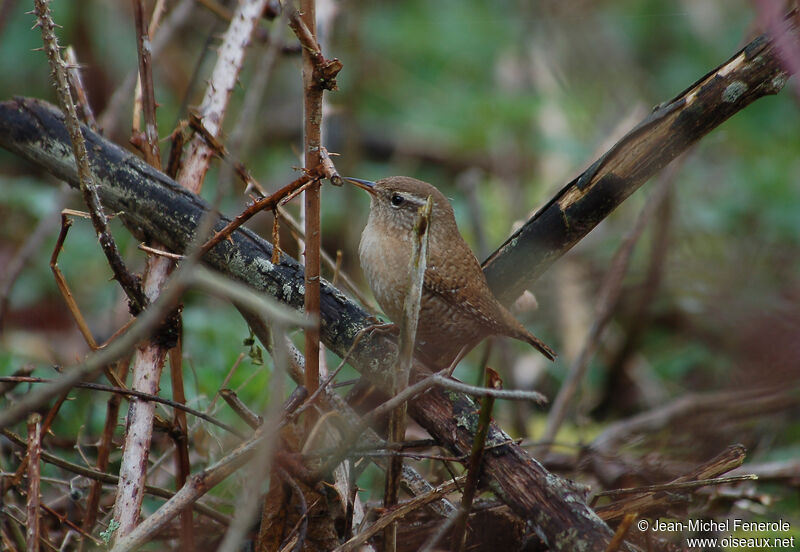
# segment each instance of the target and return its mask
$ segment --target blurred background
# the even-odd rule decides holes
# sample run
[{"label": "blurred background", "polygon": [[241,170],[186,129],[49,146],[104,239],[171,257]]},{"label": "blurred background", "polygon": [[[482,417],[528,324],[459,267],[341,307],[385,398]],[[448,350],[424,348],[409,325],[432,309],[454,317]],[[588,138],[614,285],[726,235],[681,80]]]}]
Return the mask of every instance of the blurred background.
[{"label": "blurred background", "polygon": [[[341,174],[371,179],[407,174],[434,183],[453,201],[461,231],[481,261],[538,208],[660,103],[673,98],[760,33],[757,5],[740,0],[522,2],[463,0],[319,3],[319,27],[324,55],[342,60],[338,91],[326,94],[324,141]],[[639,240],[622,281],[622,294],[548,456],[553,464],[575,470],[588,445],[612,423],[694,394],[731,391],[733,398],[702,414],[692,411],[649,434],[621,443],[615,454],[650,462],[630,483],[642,483],[713,457],[728,445],[741,441],[748,449],[748,463],[792,465],[800,450],[800,125],[797,97],[789,87],[776,96],[761,99],[711,133],[676,164],[669,193]],[[88,352],[60,296],[48,266],[63,207],[81,208],[80,196],[6,151],[0,151],[0,274],[3,296],[0,374],[8,375],[28,365],[36,376],[52,377],[52,363],[70,365]],[[477,347],[455,374],[473,384],[485,359],[502,374],[507,388],[537,389],[554,399],[597,316],[598,292],[614,255],[646,201],[653,183],[644,186],[530,288],[534,296],[518,304],[517,317],[561,354],[552,365],[523,345],[507,340]],[[227,146],[268,192],[297,178],[301,152],[302,99],[299,45],[280,19],[265,20],[248,58],[224,126]],[[107,139],[129,148],[136,49],[131,3],[126,0],[52,3],[61,43],[74,47],[94,114]],[[170,133],[201,98],[230,2],[171,0],[155,40],[154,73],[162,151],[168,151]],[[184,313],[186,383],[192,406],[203,410],[235,363],[231,384],[254,410],[262,410],[271,367],[245,343],[249,330],[233,307],[198,294],[186,298]],[[78,219],[71,230],[59,262],[80,307],[99,339],[105,339],[127,319],[127,309],[88,223]],[[31,30],[30,2],[6,0],[0,4],[0,101],[19,94],[56,102],[38,30]],[[335,188],[323,187],[323,246],[333,257],[341,250],[343,270],[369,298],[356,249],[368,208],[367,195],[352,187]],[[68,450],[76,440],[90,444],[102,429],[106,402],[77,390],[52,430]],[[752,497],[737,506],[774,520],[776,508],[798,521],[799,463],[793,477],[757,488],[772,498],[769,504]],[[495,418],[513,435],[533,445],[543,434],[547,408],[498,403]],[[249,200],[226,166],[216,163],[206,179],[202,195],[211,200],[221,182],[228,186],[220,208],[234,216]],[[783,385],[796,399],[753,406],[734,393],[760,386]],[[131,266],[141,270],[144,255],[118,221],[113,231]],[[197,430],[197,452],[215,458],[223,447],[217,436]],[[272,217],[260,214],[249,226],[264,236],[271,235]],[[297,257],[297,241],[284,224],[280,245]],[[18,255],[32,239],[35,252],[16,270]],[[217,416],[235,424],[237,417],[221,408]],[[287,208],[298,217],[300,201]]]}]

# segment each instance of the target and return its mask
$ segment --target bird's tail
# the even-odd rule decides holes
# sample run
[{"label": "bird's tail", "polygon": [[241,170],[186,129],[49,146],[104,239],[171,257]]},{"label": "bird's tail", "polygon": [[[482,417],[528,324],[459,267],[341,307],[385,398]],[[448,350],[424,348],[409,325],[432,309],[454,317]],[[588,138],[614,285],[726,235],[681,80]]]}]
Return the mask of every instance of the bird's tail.
[{"label": "bird's tail", "polygon": [[554,350],[538,338],[529,332],[524,332],[526,333],[520,335],[519,338],[527,342],[543,354],[547,358],[552,361],[555,360],[556,356],[557,356]]}]

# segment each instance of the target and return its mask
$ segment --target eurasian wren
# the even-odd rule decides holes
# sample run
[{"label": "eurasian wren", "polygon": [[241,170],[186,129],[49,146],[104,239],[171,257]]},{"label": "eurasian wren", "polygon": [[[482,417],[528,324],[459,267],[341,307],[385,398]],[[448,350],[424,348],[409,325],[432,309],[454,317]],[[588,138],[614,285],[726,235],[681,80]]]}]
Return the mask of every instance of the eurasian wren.
[{"label": "eurasian wren", "polygon": [[555,359],[555,352],[532,334],[495,298],[488,285],[479,263],[457,228],[453,209],[446,197],[431,184],[408,177],[395,176],[374,182],[358,179],[346,179],[370,193],[371,201],[368,222],[362,234],[359,249],[360,261],[376,300],[391,321],[400,323],[409,282],[412,248],[412,231],[418,210],[430,195],[433,203],[429,229],[428,261],[424,276],[416,340],[416,346],[423,353],[425,361],[433,368],[446,368],[460,353],[464,354],[489,335],[503,335],[527,342],[549,359]]}]

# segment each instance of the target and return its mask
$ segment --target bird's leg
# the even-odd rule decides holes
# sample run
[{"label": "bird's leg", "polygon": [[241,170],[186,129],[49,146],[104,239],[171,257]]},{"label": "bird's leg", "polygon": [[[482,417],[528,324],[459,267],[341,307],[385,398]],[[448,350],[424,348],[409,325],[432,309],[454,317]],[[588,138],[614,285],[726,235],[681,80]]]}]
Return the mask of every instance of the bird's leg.
[{"label": "bird's leg", "polygon": [[446,374],[448,378],[451,378],[454,371],[456,367],[460,362],[464,358],[471,348],[471,344],[469,343],[463,346],[452,362],[447,370]]}]

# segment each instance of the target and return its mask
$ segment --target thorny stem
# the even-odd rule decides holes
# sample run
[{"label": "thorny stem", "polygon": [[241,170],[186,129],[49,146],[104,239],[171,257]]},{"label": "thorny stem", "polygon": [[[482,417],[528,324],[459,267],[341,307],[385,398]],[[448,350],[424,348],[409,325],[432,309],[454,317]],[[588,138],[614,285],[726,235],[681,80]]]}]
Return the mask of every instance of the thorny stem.
[{"label": "thorny stem", "polygon": [[147,304],[139,279],[129,272],[126,268],[108,227],[108,222],[100,204],[95,181],[89,165],[88,156],[76,109],[70,92],[65,64],[61,57],[53,20],[49,8],[49,0],[35,0],[34,5],[37,18],[36,26],[40,27],[44,45],[60,104],[65,113],[65,122],[71,141],[76,162],[81,192],[89,210],[92,222],[102,249],[108,260],[115,278],[121,285],[131,303],[131,308],[134,314],[141,312]]}]

